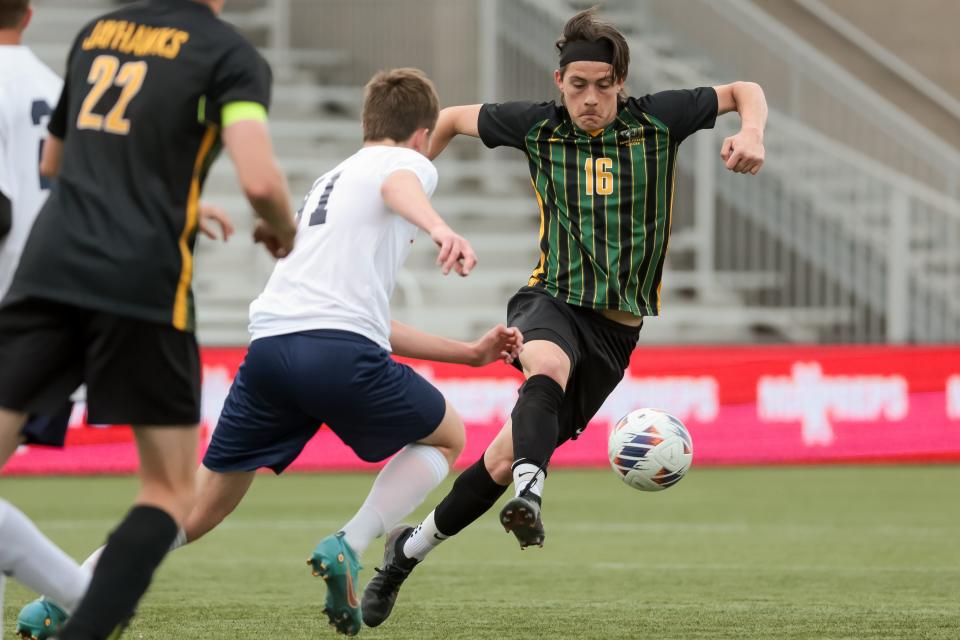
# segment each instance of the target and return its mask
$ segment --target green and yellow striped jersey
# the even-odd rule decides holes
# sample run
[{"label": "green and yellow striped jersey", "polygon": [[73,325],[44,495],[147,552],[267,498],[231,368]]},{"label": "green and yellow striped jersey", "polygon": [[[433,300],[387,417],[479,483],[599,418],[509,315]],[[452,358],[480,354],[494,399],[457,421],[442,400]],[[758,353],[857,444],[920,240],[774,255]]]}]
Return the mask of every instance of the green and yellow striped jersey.
[{"label": "green and yellow striped jersey", "polygon": [[554,103],[513,102],[482,105],[478,125],[480,137],[488,147],[511,146],[525,151],[540,212],[540,258],[528,284],[542,287],[550,294],[570,304],[597,309],[617,309],[645,316],[659,314],[661,277],[669,239],[675,180],[675,164],[679,143],[696,130],[713,126],[717,113],[717,96],[713,88],[705,87],[692,90],[668,91],[622,101],[615,121],[600,131],[586,132],[575,126],[565,108]]}]

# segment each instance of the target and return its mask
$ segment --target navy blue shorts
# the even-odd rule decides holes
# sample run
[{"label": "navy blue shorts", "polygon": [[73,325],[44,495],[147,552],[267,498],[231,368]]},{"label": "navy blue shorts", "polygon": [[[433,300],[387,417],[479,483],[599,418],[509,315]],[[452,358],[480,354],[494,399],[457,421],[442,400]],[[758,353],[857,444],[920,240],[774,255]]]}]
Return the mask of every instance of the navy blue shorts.
[{"label": "navy blue shorts", "polygon": [[438,390],[409,367],[393,360],[388,352],[368,339],[352,332],[336,330],[316,330],[258,339],[252,342],[230,390],[203,462],[208,469],[218,472],[251,471],[265,466],[279,474],[294,461],[322,424],[326,425],[364,461],[375,462],[389,457],[406,445],[429,436],[439,425],[445,415],[446,401]]},{"label": "navy blue shorts", "polygon": [[21,432],[26,444],[63,447],[73,407],[73,401],[67,401],[57,410],[48,415],[35,415],[31,416]]}]

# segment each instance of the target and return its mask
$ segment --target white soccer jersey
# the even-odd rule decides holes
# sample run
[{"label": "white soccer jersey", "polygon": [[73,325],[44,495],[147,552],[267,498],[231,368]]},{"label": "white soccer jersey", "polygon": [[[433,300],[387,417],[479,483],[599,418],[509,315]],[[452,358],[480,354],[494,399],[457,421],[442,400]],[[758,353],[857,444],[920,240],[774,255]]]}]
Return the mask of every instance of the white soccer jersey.
[{"label": "white soccer jersey", "polygon": [[11,282],[23,248],[36,217],[48,194],[48,182],[41,179],[38,170],[41,144],[46,135],[46,123],[60,96],[62,81],[25,46],[0,45],[0,190],[12,203],[12,224],[9,234],[0,243],[0,299],[5,294]]},{"label": "white soccer jersey", "polygon": [[426,194],[431,196],[437,185],[437,171],[426,157],[408,148],[372,145],[362,149],[316,181],[308,194],[298,215],[298,230],[293,253],[277,263],[263,293],[250,305],[250,330],[252,339],[317,329],[339,329],[363,335],[389,351],[390,317],[389,300],[394,288],[397,273],[408,255],[418,228],[387,208],[381,196],[381,185],[388,176],[399,170],[409,170],[418,176]]}]

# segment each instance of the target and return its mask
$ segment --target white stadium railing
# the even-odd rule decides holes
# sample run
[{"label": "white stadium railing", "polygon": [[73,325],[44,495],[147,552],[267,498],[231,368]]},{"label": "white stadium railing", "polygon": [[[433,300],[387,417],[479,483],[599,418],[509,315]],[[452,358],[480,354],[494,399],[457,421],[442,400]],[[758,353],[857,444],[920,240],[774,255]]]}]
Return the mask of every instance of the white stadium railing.
[{"label": "white stadium railing", "polygon": [[828,6],[821,0],[793,0],[848,41],[856,46],[873,59],[955,118],[960,125],[960,100],[906,62]]}]

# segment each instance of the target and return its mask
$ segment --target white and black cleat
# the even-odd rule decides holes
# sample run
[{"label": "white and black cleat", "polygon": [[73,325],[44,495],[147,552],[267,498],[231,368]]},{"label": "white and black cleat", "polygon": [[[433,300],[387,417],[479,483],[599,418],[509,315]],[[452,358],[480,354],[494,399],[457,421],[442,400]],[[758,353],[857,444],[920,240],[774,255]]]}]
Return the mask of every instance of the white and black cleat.
[{"label": "white and black cleat", "polygon": [[520,545],[522,551],[529,546],[543,547],[545,536],[545,532],[540,514],[541,510],[540,504],[535,500],[524,496],[519,496],[509,500],[500,513],[500,521],[506,531],[514,534]]}]

